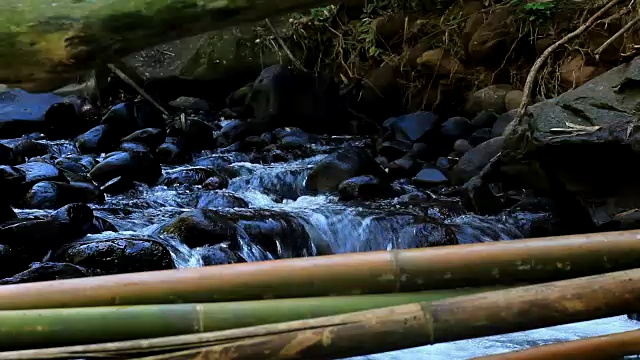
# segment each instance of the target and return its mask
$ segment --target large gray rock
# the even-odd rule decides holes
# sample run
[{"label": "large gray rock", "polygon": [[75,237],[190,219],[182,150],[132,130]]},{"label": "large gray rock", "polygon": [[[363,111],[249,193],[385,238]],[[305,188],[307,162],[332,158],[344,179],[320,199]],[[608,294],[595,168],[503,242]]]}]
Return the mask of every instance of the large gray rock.
[{"label": "large gray rock", "polygon": [[453,169],[451,175],[454,184],[462,184],[468,181],[475,176],[479,174],[483,169],[491,160],[493,158],[499,154],[502,149],[504,138],[502,137],[496,137],[481,144],[465,153]]},{"label": "large gray rock", "polygon": [[539,103],[529,108],[529,128],[519,127],[508,128],[505,133],[504,159],[507,163],[501,170],[513,176],[520,184],[537,189],[549,191],[556,196],[577,200],[596,226],[607,224],[616,227],[639,226],[636,208],[640,208],[640,189],[637,185],[636,171],[640,164],[640,129],[638,121],[638,110],[640,106],[640,58],[636,58],[629,63],[622,65],[557,98]]}]

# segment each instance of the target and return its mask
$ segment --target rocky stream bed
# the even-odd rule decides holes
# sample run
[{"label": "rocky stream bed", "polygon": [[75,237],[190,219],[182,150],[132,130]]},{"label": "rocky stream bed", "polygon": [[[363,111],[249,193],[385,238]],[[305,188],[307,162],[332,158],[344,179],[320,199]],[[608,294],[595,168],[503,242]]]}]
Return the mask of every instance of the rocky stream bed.
[{"label": "rocky stream bed", "polygon": [[[506,92],[495,87],[480,91],[476,113],[444,118],[430,112],[404,113],[377,124],[351,113],[342,106],[337,86],[321,78],[296,75],[279,65],[266,68],[256,81],[230,95],[223,110],[214,110],[202,99],[170,96],[165,104],[169,117],[121,85],[101,107],[83,97],[28,93],[10,88],[0,93],[0,238],[0,285],[110,274],[246,262],[341,253],[450,245],[584,232],[590,216],[576,216],[576,208],[559,205],[558,193],[498,179],[477,187],[481,170],[503,149],[505,129],[515,114],[504,107]],[[435,346],[425,349],[461,358],[638,327],[623,317],[577,325]],[[177,79],[151,84],[147,89],[168,89]],[[398,353],[400,357],[425,354],[421,349]],[[397,358],[392,353],[369,358]],[[492,111],[498,101],[501,112]]]}]

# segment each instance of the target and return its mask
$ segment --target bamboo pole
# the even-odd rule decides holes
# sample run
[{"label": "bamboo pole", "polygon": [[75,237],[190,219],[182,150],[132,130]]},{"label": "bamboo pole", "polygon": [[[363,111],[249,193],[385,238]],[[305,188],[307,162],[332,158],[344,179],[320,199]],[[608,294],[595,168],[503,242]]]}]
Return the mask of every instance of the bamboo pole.
[{"label": "bamboo pole", "polygon": [[78,356],[107,356],[159,360],[164,359],[334,359],[396,350],[445,342],[509,333],[623,314],[635,310],[640,298],[640,269],[625,271],[465,296],[442,300],[409,304],[319,318],[208,333],[80,346],[0,353],[1,359],[49,359]]},{"label": "bamboo pole", "polygon": [[216,303],[124,306],[57,309],[0,311],[0,349],[6,350],[82,344],[166,336],[216,331],[326,316],[423,301],[432,301],[452,297],[499,289],[495,287],[488,288],[472,288],[410,293],[269,300]]},{"label": "bamboo pole", "polygon": [[[96,0],[92,1],[62,0],[1,0],[0,5],[0,83],[22,88],[29,91],[50,91],[73,82],[81,72],[93,68],[98,61],[105,63],[139,50],[165,42],[238,24],[242,22],[253,21],[328,4],[333,0]],[[363,3],[363,0],[346,0],[354,4]]]},{"label": "bamboo pole", "polygon": [[539,346],[519,351],[475,358],[475,360],[548,360],[552,359],[573,360],[600,360],[619,359],[625,356],[630,355],[640,354],[640,330],[633,330],[619,333],[577,340],[553,344]]},{"label": "bamboo pole", "polygon": [[97,277],[0,286],[0,310],[146,304],[215,302],[283,298],[421,291],[426,290],[542,282],[571,278],[640,267],[640,257],[628,255],[640,252],[640,231],[614,232],[440,247],[435,248],[357,253],[193,268],[113,275]]}]

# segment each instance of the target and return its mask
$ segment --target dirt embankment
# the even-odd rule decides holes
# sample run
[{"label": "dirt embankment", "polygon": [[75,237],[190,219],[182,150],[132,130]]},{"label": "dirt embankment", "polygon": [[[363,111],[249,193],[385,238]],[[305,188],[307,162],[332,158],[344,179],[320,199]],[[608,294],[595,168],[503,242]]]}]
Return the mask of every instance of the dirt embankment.
[{"label": "dirt embankment", "polygon": [[[522,89],[528,72],[537,57],[549,46],[576,29],[608,2],[600,0],[529,1],[525,0],[495,1],[414,1],[377,1],[364,7],[331,6],[312,10],[307,14],[294,16],[288,25],[280,28],[278,32],[262,31],[262,44],[279,54],[284,61],[299,65],[310,71],[331,71],[346,84],[360,81],[365,89],[357,96],[371,98],[361,111],[382,114],[386,112],[428,110],[459,114],[461,107],[473,114],[477,108],[486,108],[493,101],[498,112],[516,108],[522,97]],[[539,80],[533,95],[535,101],[551,98],[580,85],[626,60],[633,54],[633,45],[640,42],[637,32],[628,32],[602,50],[597,50],[634,17],[637,11],[628,1],[622,1],[588,32],[556,51],[539,74]]]}]

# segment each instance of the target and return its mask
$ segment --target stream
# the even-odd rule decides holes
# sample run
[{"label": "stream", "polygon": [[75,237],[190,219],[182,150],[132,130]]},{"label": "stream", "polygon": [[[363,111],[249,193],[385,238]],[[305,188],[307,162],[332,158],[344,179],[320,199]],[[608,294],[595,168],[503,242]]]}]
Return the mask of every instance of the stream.
[{"label": "stream", "polygon": [[[320,144],[311,144],[307,157],[265,165],[253,162],[243,153],[219,153],[207,151],[197,154],[189,164],[177,166],[163,165],[163,178],[157,187],[137,184],[136,188],[120,195],[106,197],[106,203],[90,205],[96,215],[109,221],[118,229],[118,233],[108,232],[90,235],[94,240],[117,238],[122,235],[131,236],[153,236],[163,242],[170,251],[175,266],[179,268],[196,267],[211,264],[206,258],[211,246],[190,247],[181,242],[177,237],[165,234],[161,230],[181,215],[198,208],[212,209],[231,216],[237,215],[255,219],[261,229],[282,228],[274,238],[276,246],[268,249],[257,244],[247,231],[237,231],[237,256],[245,261],[262,261],[299,254],[310,256],[326,253],[341,253],[409,248],[429,241],[442,235],[420,227],[418,220],[425,216],[452,230],[460,243],[468,243],[499,240],[515,240],[529,236],[532,224],[546,220],[544,213],[507,211],[495,216],[478,216],[464,212],[456,198],[415,188],[409,182],[394,182],[394,188],[405,195],[386,200],[342,202],[336,195],[328,194],[315,195],[306,193],[304,185],[309,171],[327,154],[347,144],[358,146],[360,139],[334,137],[324,139]],[[356,358],[353,359],[407,359],[427,356],[431,359],[463,359],[515,350],[538,345],[624,331],[640,327],[637,323],[623,316],[524,332],[448,343]],[[192,177],[188,171],[198,166],[214,166],[224,166],[232,175],[226,190],[207,190],[200,185],[174,184],[166,178],[185,180],[176,183],[188,182]],[[280,222],[268,214],[284,214],[299,222],[310,239],[311,247],[300,249],[295,248],[298,244],[294,238],[300,235],[291,224],[296,221]],[[58,156],[78,155],[74,144],[66,141],[44,142]],[[47,215],[50,210],[15,209],[20,217]],[[422,194],[419,202],[410,200],[417,194]],[[221,263],[235,262],[222,259]],[[177,175],[186,172],[184,178]]]}]

